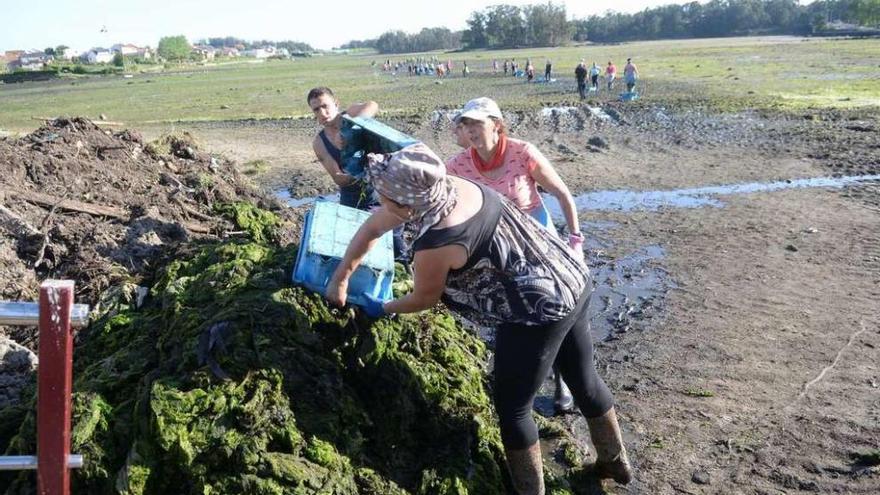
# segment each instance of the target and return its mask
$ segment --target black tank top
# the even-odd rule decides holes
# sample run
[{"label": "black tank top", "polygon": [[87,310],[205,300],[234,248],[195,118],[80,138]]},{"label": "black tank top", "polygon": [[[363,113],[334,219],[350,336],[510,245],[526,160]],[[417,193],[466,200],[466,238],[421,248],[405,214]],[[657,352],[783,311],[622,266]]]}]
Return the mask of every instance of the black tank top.
[{"label": "black tank top", "polygon": [[479,187],[482,194],[483,203],[479,211],[466,221],[454,226],[446,228],[429,230],[414,242],[413,251],[435,248],[453,244],[463,245],[467,253],[468,260],[462,268],[451,271],[459,272],[469,268],[485,254],[489,241],[493,236],[501,214],[502,205],[500,196],[483,185],[471,182]]},{"label": "black tank top", "polygon": [[568,246],[556,236],[548,234],[545,228],[527,214],[489,188],[477,183],[483,195],[483,205],[476,214],[461,224],[446,228],[429,230],[413,243],[413,250],[417,251],[455,244],[463,246],[469,255],[463,268],[449,271],[442,299],[448,307],[474,322],[490,326],[505,323],[540,325],[562,319],[572,311],[585,290],[591,290],[588,268],[570,252]]},{"label": "black tank top", "polygon": [[[367,182],[359,180],[351,184],[339,187],[341,194],[346,196],[346,198],[341,198],[343,204],[360,209],[367,210],[369,206],[378,204],[373,197],[373,191]],[[344,171],[342,168],[341,150],[335,146],[326,134],[324,128],[318,133],[328,153],[336,162],[340,169]]]},{"label": "black tank top", "polygon": [[327,136],[324,129],[323,129],[318,133],[327,151],[340,167],[342,166],[341,161],[341,150],[335,146]]}]

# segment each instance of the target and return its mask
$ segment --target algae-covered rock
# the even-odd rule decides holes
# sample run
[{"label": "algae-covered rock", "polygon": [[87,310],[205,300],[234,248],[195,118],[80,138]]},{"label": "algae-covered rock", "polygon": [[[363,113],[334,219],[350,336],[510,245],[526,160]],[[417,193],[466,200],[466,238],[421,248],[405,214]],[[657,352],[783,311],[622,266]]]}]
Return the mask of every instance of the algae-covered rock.
[{"label": "algae-covered rock", "polygon": [[[169,262],[141,306],[121,304],[94,322],[80,337],[75,355],[73,452],[85,454],[85,466],[73,472],[73,493],[168,494],[499,494],[504,492],[503,457],[497,425],[484,385],[485,345],[442,310],[372,321],[354,310],[329,308],[321,297],[288,283],[297,247],[269,246],[272,219],[252,210],[244,215],[255,223],[236,222],[252,234],[248,242],[207,244],[189,256]],[[10,455],[35,451],[32,405],[11,415],[21,426],[14,438],[0,438],[0,447]],[[0,493],[32,493],[34,477],[26,473],[0,477]]]}]

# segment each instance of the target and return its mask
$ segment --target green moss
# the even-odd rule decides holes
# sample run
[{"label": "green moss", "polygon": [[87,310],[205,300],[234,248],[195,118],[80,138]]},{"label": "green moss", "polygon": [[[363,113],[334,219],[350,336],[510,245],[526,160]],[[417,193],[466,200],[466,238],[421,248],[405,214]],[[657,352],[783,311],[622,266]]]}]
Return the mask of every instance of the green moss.
[{"label": "green moss", "polygon": [[715,393],[711,391],[692,387],[687,389],[683,391],[684,394],[689,396],[706,398],[715,396]]},{"label": "green moss", "polygon": [[864,452],[855,452],[851,454],[851,458],[857,463],[867,466],[876,466],[880,465],[880,449],[874,449]]},{"label": "green moss", "polygon": [[265,210],[260,209],[249,203],[245,202],[235,202],[215,206],[216,211],[231,219],[240,229],[245,230],[252,239],[257,242],[265,242],[273,237],[275,230],[280,223],[278,217],[274,214]]},{"label": "green moss", "polygon": [[[278,247],[256,242],[211,244],[167,264],[141,307],[125,304],[105,313],[83,333],[75,354],[74,449],[87,454],[86,468],[72,473],[75,493],[184,494],[267,493],[304,494],[503,493],[503,457],[497,425],[484,385],[485,347],[443,310],[374,321],[355,311],[332,308],[319,296],[288,284],[297,246]],[[12,454],[34,451],[33,414],[28,414],[7,444]],[[25,476],[14,487],[26,490],[34,482]],[[14,483],[1,478],[0,493]]]},{"label": "green moss", "polygon": [[242,165],[242,173],[250,176],[257,175],[262,173],[269,169],[269,165],[267,161],[260,159],[252,160],[247,162]]}]

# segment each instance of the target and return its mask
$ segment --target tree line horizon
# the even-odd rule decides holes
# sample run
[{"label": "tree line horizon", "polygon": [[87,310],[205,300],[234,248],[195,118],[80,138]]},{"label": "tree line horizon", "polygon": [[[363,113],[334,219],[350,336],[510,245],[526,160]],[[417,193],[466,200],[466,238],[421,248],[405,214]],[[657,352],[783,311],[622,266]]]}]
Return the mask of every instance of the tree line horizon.
[{"label": "tree line horizon", "polygon": [[[460,50],[552,47],[587,41],[601,43],[652,40],[761,35],[811,35],[826,32],[830,23],[839,22],[867,27],[880,27],[880,0],[818,0],[803,6],[796,0],[711,0],[705,3],[693,2],[660,6],[629,14],[610,11],[603,14],[568,20],[565,6],[552,3],[519,6],[500,4],[472,12],[466,22],[468,27],[460,32],[444,27],[423,28],[420,32],[411,34],[400,30],[390,30],[373,39],[348,41],[337,49],[373,49],[382,54],[427,52],[438,50],[455,51]],[[307,43],[296,41],[249,41],[231,36],[200,39],[197,43],[219,48],[237,46],[255,48],[268,44],[286,48],[292,53],[306,54],[317,51]],[[161,56],[172,59],[183,59],[189,55],[189,44],[182,35],[160,39],[158,51]]]},{"label": "tree line horizon", "polygon": [[425,28],[413,35],[397,29],[388,31],[374,39],[350,41],[337,48],[344,49],[372,48],[383,54],[420,52],[438,50],[506,49],[562,46],[575,42],[614,42],[778,34],[805,35],[816,34],[826,30],[829,23],[837,21],[867,27],[880,26],[880,0],[820,0],[801,6],[797,0],[711,0],[706,3],[693,2],[660,6],[629,14],[612,11],[579,19],[567,20],[565,6],[552,3],[518,6],[502,4],[472,12],[466,22],[468,27],[460,32],[443,27]]}]

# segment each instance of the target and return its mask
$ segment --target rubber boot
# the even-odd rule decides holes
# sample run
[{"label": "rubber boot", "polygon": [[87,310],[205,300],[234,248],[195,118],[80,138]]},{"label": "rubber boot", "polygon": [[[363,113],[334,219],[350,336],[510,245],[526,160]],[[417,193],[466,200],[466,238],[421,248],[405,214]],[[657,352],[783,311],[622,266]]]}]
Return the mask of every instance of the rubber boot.
[{"label": "rubber boot", "polygon": [[574,407],[574,399],[567,385],[564,381],[556,365],[553,365],[555,386],[554,399],[554,406],[556,414],[563,414],[572,411]]},{"label": "rubber boot", "polygon": [[534,444],[525,449],[517,450],[509,449],[505,449],[507,461],[514,489],[517,495],[545,495],[543,475],[542,455],[539,442],[535,442]]},{"label": "rubber boot", "polygon": [[597,451],[597,460],[590,470],[596,476],[601,479],[612,479],[621,484],[627,484],[633,479],[632,468],[629,462],[623,442],[621,433],[614,408],[611,408],[608,412],[598,418],[587,418],[588,425],[592,441]]}]

